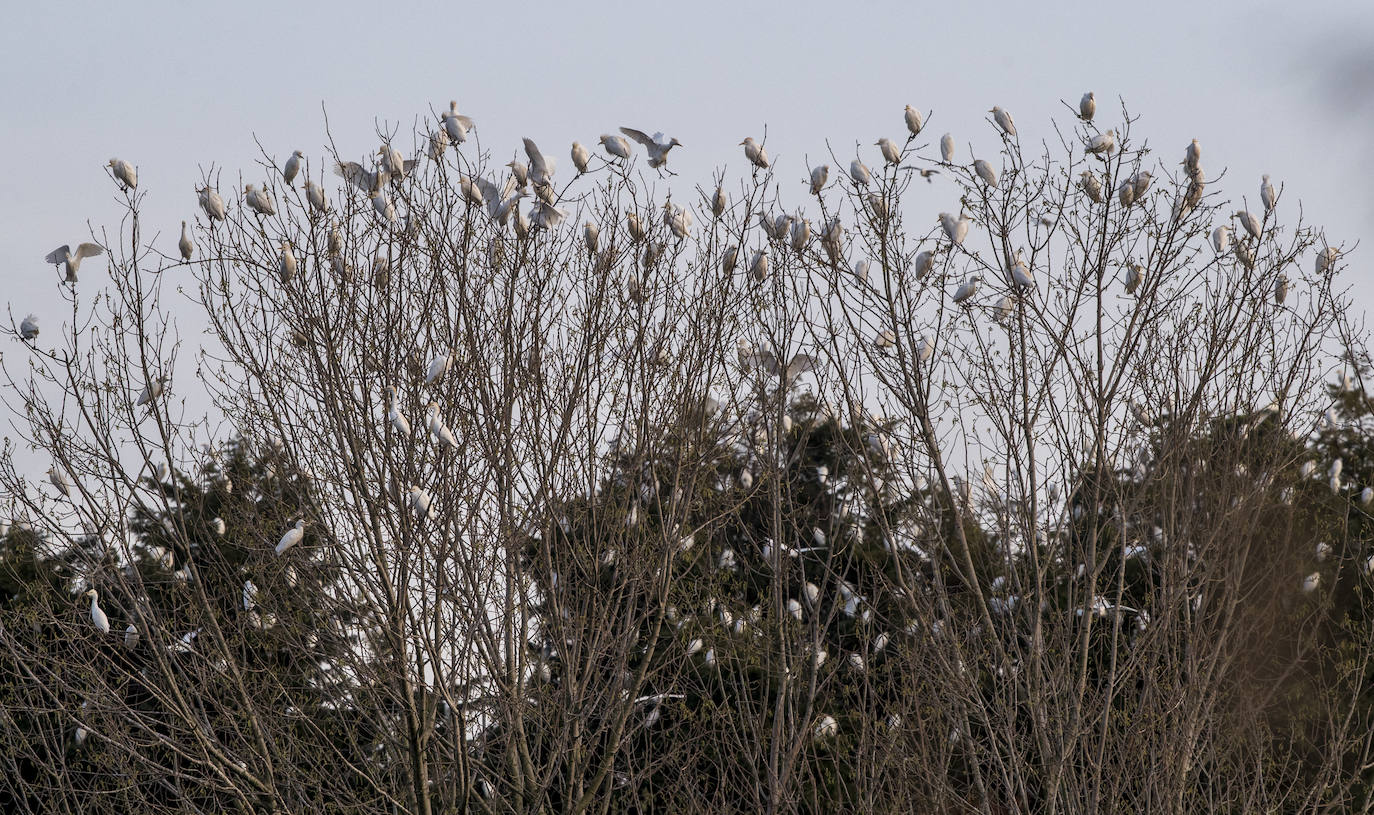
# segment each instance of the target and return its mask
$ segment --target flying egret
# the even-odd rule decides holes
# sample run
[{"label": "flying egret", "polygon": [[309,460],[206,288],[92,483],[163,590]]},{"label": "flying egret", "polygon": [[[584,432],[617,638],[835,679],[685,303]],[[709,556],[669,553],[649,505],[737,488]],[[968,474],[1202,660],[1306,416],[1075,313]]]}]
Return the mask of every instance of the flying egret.
[{"label": "flying egret", "polygon": [[47,263],[53,264],[65,269],[65,283],[76,283],[78,270],[83,259],[104,254],[104,248],[98,244],[89,242],[83,242],[77,246],[74,253],[68,245],[62,245],[48,254],[45,259]]},{"label": "flying egret", "polygon": [[867,167],[857,158],[850,163],[849,172],[851,178],[856,185],[867,187],[871,182],[871,174]]},{"label": "flying egret", "polygon": [[1223,225],[1216,228],[1211,234],[1211,242],[1217,255],[1225,254],[1229,249],[1231,238],[1231,231],[1229,226]]},{"label": "flying egret", "polygon": [[719,218],[727,208],[728,202],[722,186],[718,185],[711,203],[711,211],[714,217]]},{"label": "flying egret", "polygon": [[751,137],[748,137],[739,144],[744,145],[746,158],[759,169],[767,169],[770,165],[766,150]]},{"label": "flying egret", "polygon": [[290,242],[283,240],[281,243],[281,249],[278,267],[279,275],[282,284],[288,283],[294,278],[298,266],[296,257],[294,255]]},{"label": "flying egret", "polygon": [[810,192],[818,197],[828,180],[829,165],[821,165],[812,169],[810,175]]},{"label": "flying egret", "polygon": [[1242,210],[1234,213],[1233,216],[1239,219],[1242,226],[1249,235],[1254,238],[1261,237],[1262,225],[1258,217],[1247,211]]},{"label": "flying egret", "polygon": [[37,315],[29,314],[22,320],[20,327],[20,334],[23,340],[33,340],[40,334]]},{"label": "flying egret", "polygon": [[325,213],[330,209],[322,188],[314,184],[310,179],[306,179],[304,185],[307,199],[312,211],[319,213]]},{"label": "flying egret", "polygon": [[981,279],[980,275],[975,274],[971,276],[958,287],[952,298],[952,302],[956,304],[961,304],[973,297],[976,292]]},{"label": "flying egret", "polygon": [[271,216],[276,214],[275,207],[270,197],[265,190],[258,190],[255,184],[247,184],[244,189],[244,200],[248,207],[261,216]]},{"label": "flying egret", "polygon": [[620,132],[644,146],[649,156],[649,167],[656,169],[662,168],[667,162],[668,154],[674,146],[682,146],[678,139],[666,137],[662,132],[657,132],[651,137],[639,130],[623,126],[619,128]]},{"label": "flying egret", "polygon": [[1006,134],[1012,136],[1016,136],[1017,132],[1013,122],[1011,114],[998,106],[994,106],[988,112],[992,113],[996,124]]},{"label": "flying egret", "polygon": [[624,137],[607,134],[602,134],[599,138],[599,143],[603,146],[607,153],[613,157],[628,161],[631,154],[629,143]]},{"label": "flying egret", "polygon": [[107,634],[111,631],[108,617],[98,604],[98,591],[93,588],[83,593],[91,598],[90,615],[93,623],[98,630],[103,634]]},{"label": "flying egret", "polygon": [[529,181],[536,188],[552,185],[552,177],[555,171],[556,162],[550,158],[545,158],[539,150],[536,144],[529,138],[523,138],[523,145],[529,160]]},{"label": "flying egret", "polygon": [[290,529],[283,535],[275,549],[275,554],[280,555],[301,541],[304,535],[305,520],[301,519],[296,522],[295,526]]},{"label": "flying egret", "polygon": [[1024,260],[1022,250],[1018,249],[1017,252],[1015,262],[1011,270],[1011,274],[1015,287],[1020,290],[1031,288],[1035,285],[1031,271]]},{"label": "flying egret", "polygon": [[590,255],[595,255],[598,249],[599,241],[599,227],[592,221],[586,221],[584,224],[583,236],[585,245]]},{"label": "flying egret", "polygon": [[1324,276],[1334,269],[1337,260],[1339,256],[1339,251],[1333,247],[1327,246],[1318,252],[1316,259],[1314,268],[1317,275]]},{"label": "flying egret", "polygon": [[295,150],[287,160],[283,168],[282,173],[283,180],[289,187],[299,171],[301,161],[304,157],[303,152],[299,150]]},{"label": "flying egret", "polygon": [[1080,176],[1079,185],[1094,203],[1103,203],[1103,187],[1100,181],[1091,170],[1084,170]]},{"label": "flying egret", "polygon": [[951,163],[955,152],[955,143],[950,133],[946,133],[941,137],[940,144],[941,154],[943,163],[947,164]]},{"label": "flying egret", "polygon": [[226,209],[222,197],[210,187],[201,187],[197,192],[200,206],[211,221],[217,220],[222,221],[226,218]]},{"label": "flying egret", "polygon": [[446,447],[455,451],[459,449],[458,443],[453,433],[446,425],[440,416],[440,407],[437,401],[431,401],[428,406],[429,414],[427,425],[431,433]]},{"label": "flying egret", "polygon": [[571,158],[579,174],[588,172],[590,157],[589,151],[582,145],[578,141],[574,141],[571,148]]},{"label": "flying egret", "polygon": [[989,186],[994,188],[997,184],[997,178],[996,173],[990,164],[981,158],[974,161],[974,167],[976,174]]},{"label": "flying egret", "polygon": [[971,219],[961,213],[957,219],[949,213],[940,213],[939,220],[946,235],[954,245],[961,245],[967,236]]},{"label": "flying egret", "polygon": [[1260,197],[1264,207],[1266,214],[1273,210],[1277,197],[1275,189],[1270,182],[1270,176],[1266,174],[1262,176],[1262,183],[1260,189]]},{"label": "flying egret", "polygon": [[918,136],[924,125],[922,114],[917,110],[906,104],[904,112],[904,119],[911,138]]},{"label": "flying egret", "polygon": [[452,100],[448,111],[443,114],[442,119],[445,130],[450,140],[454,143],[455,147],[465,142],[467,137],[467,131],[474,127],[473,121],[470,117],[458,113],[456,100]]},{"label": "flying egret", "polygon": [[1090,91],[1083,94],[1080,100],[1079,107],[1080,119],[1086,122],[1091,122],[1094,118],[1096,107],[1094,92]]},{"label": "flying egret", "polygon": [[64,473],[58,470],[54,467],[50,467],[47,472],[48,479],[57,489],[61,494],[69,498],[71,495],[71,489],[70,484]]},{"label": "flying egret", "polygon": [[380,167],[375,171],[368,170],[358,163],[351,162],[335,162],[334,173],[359,190],[371,196],[387,182],[387,174],[384,168]]},{"label": "flying egret", "polygon": [[1186,149],[1184,165],[1189,174],[1193,175],[1200,172],[1200,144],[1198,139],[1193,138]]},{"label": "flying egret", "polygon": [[554,230],[561,224],[568,214],[567,210],[556,207],[542,200],[536,200],[531,209],[530,215],[533,225],[545,230]]},{"label": "flying egret", "polygon": [[930,250],[924,250],[917,253],[913,260],[913,271],[917,278],[922,278],[932,270],[934,265],[934,252]]},{"label": "flying egret", "polygon": [[1116,148],[1116,133],[1114,129],[1110,129],[1103,133],[1095,135],[1090,139],[1085,149],[1087,153],[1098,155],[1110,155]]},{"label": "flying egret", "polygon": [[721,266],[723,273],[728,275],[733,273],[737,264],[739,246],[733,244],[726,248],[722,255]]},{"label": "flying egret", "polygon": [[183,261],[190,261],[194,252],[194,245],[188,233],[187,229],[186,220],[181,221],[181,233],[178,245],[180,255]]},{"label": "flying egret", "polygon": [[134,624],[129,624],[124,632],[123,643],[126,649],[132,649],[136,648],[140,640],[140,633]]},{"label": "flying egret", "polygon": [[876,143],[887,164],[895,165],[900,164],[901,160],[900,152],[893,142],[889,139],[884,137],[879,139]]},{"label": "flying egret", "polygon": [[766,249],[761,249],[754,252],[751,258],[749,266],[748,273],[760,282],[765,279],[767,275],[769,266],[768,254]]},{"label": "flying egret", "polygon": [[795,252],[800,253],[804,250],[809,241],[810,233],[810,227],[809,220],[804,218],[798,218],[792,222],[790,238],[792,247]]},{"label": "flying egret", "polygon": [[1128,261],[1127,266],[1127,275],[1125,285],[1126,290],[1128,294],[1135,294],[1144,278],[1144,267],[1133,261]]},{"label": "flying egret", "polygon": [[169,381],[169,377],[165,376],[159,376],[147,383],[136,401],[136,406],[143,406],[162,396],[166,385]]}]

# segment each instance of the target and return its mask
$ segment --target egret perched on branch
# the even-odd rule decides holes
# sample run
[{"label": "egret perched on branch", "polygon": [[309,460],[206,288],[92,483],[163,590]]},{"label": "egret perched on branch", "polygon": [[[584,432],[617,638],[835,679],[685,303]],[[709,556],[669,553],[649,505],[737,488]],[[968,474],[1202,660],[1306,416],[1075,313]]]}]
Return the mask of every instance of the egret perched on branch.
[{"label": "egret perched on branch", "polygon": [[626,221],[627,229],[633,242],[638,243],[643,241],[646,235],[646,231],[637,213],[633,211],[627,211],[626,216]]},{"label": "egret perched on branch", "polygon": [[446,447],[455,451],[459,448],[456,438],[440,417],[440,405],[435,401],[431,401],[428,407],[429,411],[428,428],[433,435]]},{"label": "egret perched on branch", "polygon": [[826,184],[828,180],[829,165],[821,165],[812,169],[810,175],[810,192],[814,195],[819,195]]},{"label": "egret perched on branch", "polygon": [[583,236],[585,245],[589,254],[595,255],[598,250],[599,240],[599,228],[595,222],[587,220],[584,224]]},{"label": "egret perched on branch", "polygon": [[629,143],[624,137],[607,134],[602,134],[599,138],[599,143],[603,146],[607,153],[613,157],[628,161],[631,154]]},{"label": "egret perched on branch", "polygon": [[1080,176],[1079,185],[1094,203],[1103,203],[1103,188],[1101,182],[1091,170],[1084,170]]},{"label": "egret perched on branch", "polygon": [[1129,294],[1135,294],[1144,278],[1144,267],[1133,261],[1128,261],[1127,266],[1127,275],[1125,285],[1126,292]]},{"label": "egret perched on branch", "polygon": [[181,221],[181,233],[178,245],[179,253],[183,261],[190,261],[194,252],[194,245],[188,233],[187,229],[186,220]]},{"label": "egret perched on branch", "polygon": [[1015,261],[1011,270],[1011,274],[1015,287],[1022,290],[1034,287],[1035,283],[1031,272],[1024,260],[1022,250],[1018,249]]},{"label": "egret perched on branch", "polygon": [[1006,134],[1010,136],[1016,136],[1017,132],[1013,122],[1011,114],[998,106],[994,106],[988,112],[992,113],[996,124]]},{"label": "egret perched on branch", "polygon": [[1201,172],[1200,163],[1200,144],[1198,139],[1192,139],[1189,145],[1186,149],[1184,164],[1187,171],[1190,175],[1195,175]]},{"label": "egret perched on branch", "polygon": [[523,138],[523,143],[529,162],[529,181],[534,187],[551,186],[556,163],[552,158],[546,159],[539,150],[536,144],[530,138]]},{"label": "egret perched on branch", "polygon": [[1091,122],[1094,118],[1096,107],[1094,92],[1090,91],[1083,94],[1080,100],[1079,109],[1080,119],[1086,122]]},{"label": "egret perched on branch", "polygon": [[850,177],[856,185],[867,187],[871,182],[871,174],[867,167],[858,159],[854,159],[851,163],[849,170]]},{"label": "egret perched on branch", "polygon": [[714,217],[719,218],[728,206],[728,202],[722,187],[718,185],[711,203],[711,211]]},{"label": "egret perched on branch", "polygon": [[441,162],[450,143],[450,139],[446,131],[441,128],[430,133],[429,140],[429,150],[428,154],[432,161]]},{"label": "egret perched on branch", "polygon": [[759,169],[767,169],[770,165],[766,150],[751,137],[748,137],[739,144],[744,145],[746,158]]},{"label": "egret perched on branch", "polygon": [[226,208],[222,198],[217,192],[208,186],[204,186],[197,191],[200,206],[211,221],[217,220],[222,221],[226,219]]},{"label": "egret perched on branch", "polygon": [[523,190],[528,186],[528,168],[524,163],[517,160],[513,160],[504,166],[511,167],[512,175],[518,187]]},{"label": "egret perched on branch", "polygon": [[989,186],[994,188],[997,184],[997,178],[996,173],[988,162],[978,158],[974,163],[974,167],[976,174]]},{"label": "egret perched on branch", "polygon": [[136,402],[136,406],[143,406],[162,396],[166,385],[169,381],[169,377],[164,375],[157,377],[145,385]]},{"label": "egret perched on branch", "polygon": [[123,186],[127,191],[136,188],[137,184],[137,179],[136,172],[133,166],[128,162],[118,158],[111,158],[108,163],[115,177]]},{"label": "egret perched on branch", "polygon": [[379,147],[378,153],[381,160],[379,165],[385,170],[388,183],[393,183],[412,172],[419,162],[415,160],[406,160],[401,152],[388,144],[384,144]]},{"label": "egret perched on branch", "polygon": [[45,259],[47,263],[53,264],[65,269],[65,283],[77,283],[77,274],[83,258],[98,256],[104,254],[104,248],[98,244],[89,242],[82,242],[73,253],[69,245],[62,245],[48,254]]},{"label": "egret perched on branch", "polygon": [[1086,152],[1092,154],[1100,156],[1109,155],[1116,149],[1116,133],[1114,129],[1109,129],[1108,131],[1093,136],[1086,147]]},{"label": "egret perched on branch", "polygon": [[827,739],[835,736],[838,732],[838,724],[834,717],[827,714],[818,721],[814,729],[814,734],[817,739]]},{"label": "egret perched on branch", "polygon": [[948,213],[940,213],[939,220],[947,237],[955,245],[961,245],[968,233],[971,219],[961,213],[958,218]]},{"label": "egret perched on branch", "polygon": [[33,340],[39,335],[40,331],[37,315],[29,314],[22,321],[20,327],[20,334],[23,340]]},{"label": "egret perched on branch", "polygon": [[1231,238],[1231,231],[1229,226],[1222,225],[1216,228],[1211,234],[1211,242],[1217,255],[1225,254],[1229,249]]},{"label": "egret perched on branch", "polygon": [[1339,256],[1339,251],[1333,247],[1327,246],[1318,252],[1314,266],[1316,274],[1323,276],[1334,269],[1337,260]]},{"label": "egret perched on branch", "polygon": [[954,304],[961,304],[973,297],[976,292],[981,279],[980,275],[975,274],[971,276],[959,286],[951,299]]},{"label": "egret perched on branch", "polygon": [[54,467],[50,467],[47,472],[49,481],[55,486],[62,495],[70,498],[71,494],[70,484],[65,475]]},{"label": "egret perched on branch", "polygon": [[1126,179],[1118,186],[1118,196],[1120,204],[1124,208],[1128,208],[1136,199],[1135,187],[1131,179]]},{"label": "egret perched on branch", "polygon": [[276,214],[274,204],[265,190],[258,190],[255,184],[247,184],[244,189],[244,200],[248,207],[261,216],[271,216]]},{"label": "egret perched on branch", "polygon": [[571,158],[580,175],[589,171],[590,152],[582,145],[578,141],[574,141],[571,148]]},{"label": "egret perched on branch", "polygon": [[396,222],[397,217],[395,208],[388,195],[383,189],[378,189],[371,198],[371,202],[374,210],[380,218],[388,224],[392,224]]},{"label": "egret perched on branch", "polygon": [[955,143],[950,133],[946,133],[941,137],[940,144],[941,154],[943,163],[947,164],[951,163],[955,152]]},{"label": "egret perched on branch", "polygon": [[897,338],[895,331],[891,329],[885,329],[878,334],[873,343],[875,348],[880,351],[886,351],[895,347]]},{"label": "egret perched on branch", "polygon": [[910,105],[906,105],[904,112],[905,123],[910,134],[910,138],[914,138],[919,135],[924,126],[923,117],[919,110],[914,109]]},{"label": "egret perched on branch", "polygon": [[1014,312],[1014,303],[1010,296],[1003,295],[994,306],[993,315],[994,321],[1000,324],[1009,318]]},{"label": "egret perched on branch", "polygon": [[901,160],[900,152],[893,142],[887,138],[880,138],[876,143],[886,162],[893,165],[900,164]]},{"label": "egret perched on branch", "polygon": [[649,167],[656,169],[662,168],[666,164],[668,155],[673,147],[682,145],[678,139],[666,137],[662,132],[657,132],[651,137],[641,131],[626,127],[620,127],[620,132],[644,146],[649,156]]},{"label": "egret perched on branch", "polygon": [[304,185],[307,199],[312,210],[317,213],[324,213],[329,211],[329,205],[325,197],[323,189],[313,183],[310,179],[306,179]]},{"label": "egret perched on branch", "polygon": [[810,233],[810,227],[809,220],[804,218],[798,218],[792,222],[790,237],[792,247],[794,251],[799,253],[803,251],[809,241]]},{"label": "egret perched on branch", "polygon": [[1133,175],[1130,179],[1134,190],[1134,196],[1137,200],[1143,198],[1149,189],[1152,179],[1152,174],[1146,170],[1141,170]]},{"label": "egret perched on branch", "polygon": [[283,284],[289,283],[294,277],[296,273],[298,264],[293,252],[290,242],[285,240],[281,242],[281,250],[278,269],[280,279]]},{"label": "egret perched on branch", "polygon": [[290,529],[283,535],[275,549],[275,554],[280,555],[301,541],[304,535],[305,520],[301,519],[296,522],[295,526]]},{"label": "egret perched on branch", "polygon": [[917,278],[922,278],[932,270],[934,265],[934,253],[930,250],[923,250],[915,255],[913,262],[913,271]]},{"label": "egret perched on branch", "polygon": [[444,353],[436,356],[429,362],[424,383],[428,385],[432,384],[446,375],[451,369],[453,362],[453,354],[451,349]]},{"label": "egret perched on branch", "polygon": [[737,264],[739,247],[732,244],[723,251],[722,255],[721,266],[723,273],[728,275],[733,273]]},{"label": "egret perched on branch", "polygon": [[124,648],[132,650],[137,647],[140,640],[140,635],[138,630],[135,625],[131,624],[126,628],[123,639]]},{"label": "egret perched on branch", "polygon": [[90,614],[92,621],[95,626],[101,633],[106,634],[110,633],[110,626],[108,617],[98,604],[98,591],[93,588],[83,593],[91,598]]},{"label": "egret perched on branch", "polygon": [[852,265],[852,272],[857,280],[862,284],[866,283],[869,277],[870,263],[867,259],[860,259]]},{"label": "egret perched on branch", "polygon": [[1289,287],[1289,282],[1286,276],[1281,275],[1275,280],[1274,297],[1275,305],[1281,305],[1285,302]]},{"label": "egret perched on branch", "polygon": [[761,249],[754,252],[751,258],[748,273],[757,280],[761,281],[765,279],[768,273],[769,263],[768,257],[766,249]]},{"label": "egret perched on branch", "polygon": [[1242,210],[1234,213],[1233,216],[1239,219],[1242,226],[1249,235],[1254,238],[1259,238],[1261,234],[1262,226],[1259,218],[1247,211]]},{"label": "egret perched on branch", "polygon": [[398,434],[408,437],[411,433],[411,426],[408,420],[400,410],[397,401],[396,390],[394,386],[387,386],[387,392],[388,418],[393,428]]},{"label": "egret perched on branch", "polygon": [[304,157],[303,152],[299,150],[295,150],[287,160],[283,168],[282,173],[283,180],[289,187],[299,171],[301,161]]},{"label": "egret perched on branch", "polygon": [[1266,214],[1272,211],[1276,203],[1276,193],[1275,189],[1270,182],[1270,176],[1266,174],[1262,176],[1262,183],[1260,189],[1260,197],[1264,207]]},{"label": "egret perched on branch", "polygon": [[467,137],[467,131],[474,128],[474,122],[470,117],[458,113],[458,108],[456,100],[452,100],[448,111],[443,114],[442,119],[445,131],[455,147],[465,142]]},{"label": "egret perched on branch", "polygon": [[430,495],[427,491],[416,485],[411,485],[409,492],[409,499],[412,509],[416,515],[423,519],[434,520],[437,516],[436,508],[432,506],[432,500]]}]

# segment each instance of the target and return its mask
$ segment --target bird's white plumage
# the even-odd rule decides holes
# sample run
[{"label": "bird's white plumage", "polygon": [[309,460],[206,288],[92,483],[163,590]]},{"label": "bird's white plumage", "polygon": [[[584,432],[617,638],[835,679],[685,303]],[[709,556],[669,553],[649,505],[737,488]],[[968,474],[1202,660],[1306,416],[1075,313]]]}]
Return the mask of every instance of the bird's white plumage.
[{"label": "bird's white plumage", "polygon": [[281,555],[302,540],[304,535],[305,520],[301,519],[296,522],[295,526],[288,530],[281,538],[275,549],[275,555]]}]

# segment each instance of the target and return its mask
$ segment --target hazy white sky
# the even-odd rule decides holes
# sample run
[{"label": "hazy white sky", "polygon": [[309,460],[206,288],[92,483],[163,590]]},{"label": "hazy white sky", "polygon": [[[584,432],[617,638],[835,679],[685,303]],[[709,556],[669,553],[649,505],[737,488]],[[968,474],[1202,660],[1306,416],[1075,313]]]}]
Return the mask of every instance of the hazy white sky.
[{"label": "hazy white sky", "polygon": [[[455,98],[476,119],[482,143],[504,157],[527,134],[568,167],[567,147],[575,138],[588,145],[620,124],[669,132],[686,145],[671,156],[680,187],[703,182],[715,165],[744,171],[739,140],[769,130],[768,150],[801,191],[804,153],[823,154],[826,139],[844,156],[859,142],[872,164],[877,136],[901,137],[904,104],[935,111],[930,130],[993,149],[997,142],[982,117],[994,103],[1013,111],[1024,142],[1056,139],[1049,117],[1071,124],[1061,102],[1095,90],[1102,124],[1116,117],[1118,95],[1142,118],[1136,128],[1172,164],[1194,136],[1202,141],[1209,178],[1228,170],[1222,189],[1254,199],[1262,171],[1287,184],[1284,204],[1327,226],[1332,243],[1370,238],[1374,199],[1360,178],[1368,174],[1373,70],[1358,58],[1374,40],[1374,2],[1155,2],[1144,4],[981,2],[926,4],[907,2],[741,4],[737,2],[600,4],[342,2],[282,3],[13,3],[0,30],[0,68],[5,106],[0,135],[10,167],[0,194],[0,249],[7,299],[19,317],[31,310],[57,321],[63,312],[55,272],[42,258],[53,247],[86,238],[86,221],[116,227],[120,211],[102,165],[114,155],[138,164],[148,232],[161,228],[166,251],[173,252],[178,221],[193,214],[200,166],[224,166],[226,192],[240,169],[257,181],[255,136],[280,159],[297,147],[318,160],[324,152],[322,104],[341,150],[359,157],[375,149],[374,120],[388,121],[408,132],[418,116]],[[1356,286],[1361,306],[1374,305],[1374,285]],[[1366,253],[1355,254],[1352,283]],[[85,276],[104,274],[96,261]]]}]

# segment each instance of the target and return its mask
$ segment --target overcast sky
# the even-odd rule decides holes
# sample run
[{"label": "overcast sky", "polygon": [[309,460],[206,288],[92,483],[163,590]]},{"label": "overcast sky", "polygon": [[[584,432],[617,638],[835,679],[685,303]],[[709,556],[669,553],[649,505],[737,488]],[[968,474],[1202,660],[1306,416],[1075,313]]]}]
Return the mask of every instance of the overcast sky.
[{"label": "overcast sky", "polygon": [[[0,71],[6,112],[0,123],[10,179],[0,187],[0,259],[14,312],[62,315],[56,272],[42,260],[54,246],[87,238],[86,221],[116,228],[120,212],[103,164],[114,155],[136,163],[147,198],[145,231],[162,230],[164,249],[173,254],[178,221],[194,213],[200,166],[224,166],[226,193],[241,169],[257,181],[255,137],[280,160],[297,148],[318,159],[324,152],[323,105],[341,151],[358,157],[375,150],[374,120],[410,129],[417,118],[455,98],[477,121],[479,136],[504,162],[523,135],[534,138],[566,168],[570,142],[589,144],[618,125],[665,131],[686,145],[671,156],[682,187],[703,183],[716,165],[743,172],[739,140],[765,131],[781,176],[804,174],[803,154],[820,155],[827,141],[847,156],[859,142],[873,165],[877,136],[901,137],[904,104],[935,111],[930,130],[996,149],[984,112],[995,103],[1014,112],[1023,143],[1056,139],[1050,116],[1070,125],[1061,102],[1095,90],[1102,126],[1119,117],[1118,96],[1141,118],[1134,131],[1172,164],[1191,138],[1200,138],[1209,179],[1227,170],[1224,191],[1254,200],[1261,172],[1287,185],[1284,204],[1327,226],[1332,244],[1371,238],[1370,159],[1374,63],[1366,54],[1374,40],[1374,2],[1106,3],[1028,2],[919,4],[907,2],[741,4],[737,2],[597,4],[342,2],[283,4],[240,1],[214,4],[175,2],[14,4],[0,30]],[[1360,307],[1374,305],[1374,285],[1357,285]],[[1349,280],[1358,279],[1370,248],[1354,254]]]}]

